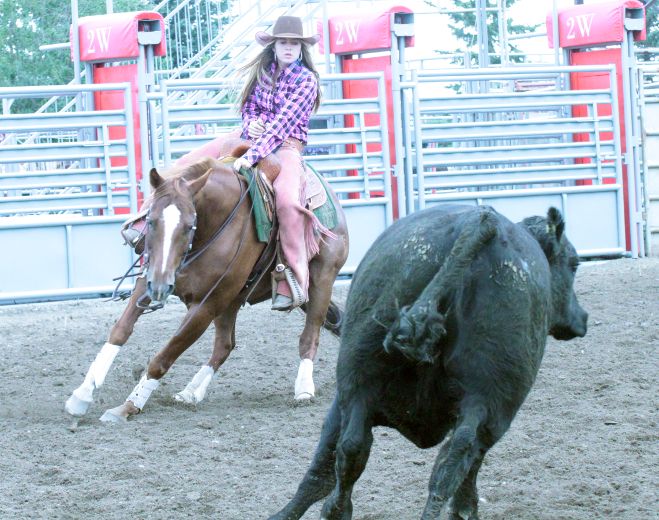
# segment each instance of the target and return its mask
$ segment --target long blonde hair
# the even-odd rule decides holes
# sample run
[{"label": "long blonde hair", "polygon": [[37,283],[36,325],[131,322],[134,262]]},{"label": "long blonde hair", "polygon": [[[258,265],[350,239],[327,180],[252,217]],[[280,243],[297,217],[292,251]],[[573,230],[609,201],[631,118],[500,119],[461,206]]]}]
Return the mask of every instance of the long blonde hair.
[{"label": "long blonde hair", "polygon": [[[240,73],[247,77],[238,101],[238,107],[241,112],[250,95],[257,85],[266,86],[272,84],[272,79],[270,75],[271,66],[275,61],[274,45],[276,40],[273,40],[273,42],[264,47],[262,51],[252,60],[238,70]],[[321,101],[320,80],[319,75],[313,63],[309,45],[301,41],[301,53],[300,58],[303,65],[313,73],[316,79],[318,86],[316,97],[313,108],[314,113],[319,108]]]}]

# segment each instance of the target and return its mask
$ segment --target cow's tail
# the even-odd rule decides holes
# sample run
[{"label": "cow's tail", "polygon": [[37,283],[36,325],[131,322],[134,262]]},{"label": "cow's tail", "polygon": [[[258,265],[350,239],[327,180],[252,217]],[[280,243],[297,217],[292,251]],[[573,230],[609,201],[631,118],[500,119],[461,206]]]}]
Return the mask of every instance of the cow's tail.
[{"label": "cow's tail", "polygon": [[465,225],[440,269],[412,305],[401,308],[384,341],[384,350],[389,353],[397,351],[409,359],[421,363],[433,363],[440,351],[440,340],[446,335],[445,316],[441,310],[447,307],[445,303],[456,288],[462,287],[462,280],[465,272],[485,245],[496,235],[496,218],[493,208],[482,207],[479,220]]}]

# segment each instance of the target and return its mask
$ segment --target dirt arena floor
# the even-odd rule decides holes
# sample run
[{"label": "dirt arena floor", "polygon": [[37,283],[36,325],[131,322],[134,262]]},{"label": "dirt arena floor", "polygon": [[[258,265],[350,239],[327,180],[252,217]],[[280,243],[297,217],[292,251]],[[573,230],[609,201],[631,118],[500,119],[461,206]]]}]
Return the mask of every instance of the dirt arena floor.
[{"label": "dirt arena floor", "polygon": [[[124,303],[84,300],[0,307],[0,332],[4,362],[0,371],[0,467],[1,474],[0,519],[181,519],[260,520],[277,511],[292,495],[310,461],[324,416],[335,392],[334,369],[339,343],[324,331],[316,371],[317,399],[307,406],[294,406],[292,396],[297,366],[297,337],[302,325],[302,313],[277,314],[264,304],[244,309],[239,317],[236,349],[211,385],[207,399],[195,409],[175,402],[171,396],[183,388],[209,356],[212,336],[208,333],[179,359],[140,415],[123,426],[99,422],[103,410],[118,405],[128,396],[148,359],[176,329],[185,309],[176,299],[163,310],[143,317],[127,345],[123,348],[87,416],[75,422],[62,411],[65,400],[80,383]],[[578,273],[576,289],[583,307],[590,313],[588,336],[566,343],[550,339],[538,380],[507,435],[488,454],[480,475],[481,520],[659,519],[658,426],[659,258],[585,263]],[[419,519],[426,497],[427,483],[437,449],[419,450],[393,430],[377,429],[370,462],[354,491],[355,520]],[[318,503],[304,518],[319,518]],[[345,287],[336,288],[336,299],[345,298]]]}]

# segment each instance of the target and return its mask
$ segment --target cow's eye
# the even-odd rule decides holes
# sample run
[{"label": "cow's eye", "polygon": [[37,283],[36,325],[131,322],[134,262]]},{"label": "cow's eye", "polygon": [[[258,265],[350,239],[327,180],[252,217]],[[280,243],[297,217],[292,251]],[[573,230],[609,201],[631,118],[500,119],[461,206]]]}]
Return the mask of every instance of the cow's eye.
[{"label": "cow's eye", "polygon": [[573,273],[576,273],[577,270],[579,265],[580,265],[580,261],[578,257],[577,257],[570,259],[570,267]]}]

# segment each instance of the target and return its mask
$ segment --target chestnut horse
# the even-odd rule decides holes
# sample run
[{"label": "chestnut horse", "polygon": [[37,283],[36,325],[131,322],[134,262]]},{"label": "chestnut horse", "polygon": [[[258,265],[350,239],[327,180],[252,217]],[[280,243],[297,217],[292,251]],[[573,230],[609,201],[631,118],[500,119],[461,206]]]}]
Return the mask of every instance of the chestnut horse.
[{"label": "chestnut horse", "polygon": [[[274,249],[259,241],[255,229],[251,200],[245,178],[234,172],[229,164],[206,158],[185,167],[170,176],[163,177],[154,169],[149,173],[153,194],[147,217],[148,229],[145,242],[146,276],[138,278],[126,309],[113,327],[105,344],[92,363],[82,385],[74,391],[64,407],[73,416],[83,416],[92,402],[94,390],[101,386],[116,354],[128,339],[139,316],[148,308],[160,308],[172,292],[184,302],[188,311],[178,331],[150,361],[140,381],[124,403],[105,412],[100,420],[121,422],[140,412],[149,396],[178,357],[200,337],[212,322],[216,328],[212,355],[182,391],[174,396],[178,400],[195,405],[203,400],[212,377],[228,357],[235,345],[235,324],[238,311],[244,303],[260,303],[271,297],[271,271],[275,264]],[[313,363],[318,347],[321,325],[337,335],[341,312],[331,299],[333,284],[348,255],[348,235],[345,217],[336,195],[327,189],[337,211],[337,225],[331,230],[337,238],[321,241],[319,254],[310,261],[309,301],[301,307],[306,313],[305,325],[299,340],[300,365],[295,385],[295,398],[300,401],[314,397]]]}]

